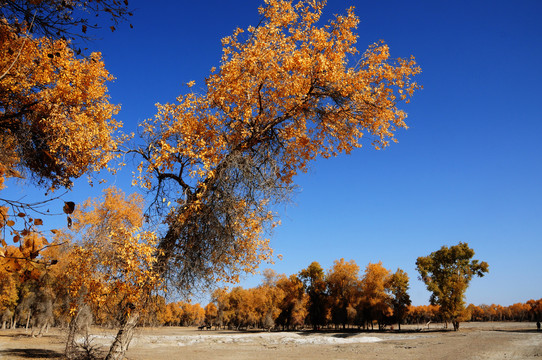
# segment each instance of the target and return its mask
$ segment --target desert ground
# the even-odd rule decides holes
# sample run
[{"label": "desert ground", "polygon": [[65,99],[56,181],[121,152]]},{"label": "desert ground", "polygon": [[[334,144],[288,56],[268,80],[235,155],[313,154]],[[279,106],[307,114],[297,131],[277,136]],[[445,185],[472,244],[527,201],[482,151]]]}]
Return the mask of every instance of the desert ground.
[{"label": "desert ground", "polygon": [[[403,332],[389,331],[385,332],[373,331],[320,332],[304,331],[279,332],[202,330],[195,328],[171,327],[138,329],[127,354],[127,359],[163,359],[167,360],[182,359],[251,359],[266,360],[289,359],[414,359],[418,360],[449,359],[542,359],[542,332],[537,332],[535,323],[520,323],[489,322],[485,323],[463,323],[459,332],[444,330],[442,324],[430,324],[429,328],[418,326],[403,326]],[[61,330],[53,329],[40,338],[33,338],[23,329],[13,330],[0,330],[0,359],[61,359],[65,335]],[[89,338],[91,346],[99,351],[105,351],[113,338],[113,332],[94,327]]]}]

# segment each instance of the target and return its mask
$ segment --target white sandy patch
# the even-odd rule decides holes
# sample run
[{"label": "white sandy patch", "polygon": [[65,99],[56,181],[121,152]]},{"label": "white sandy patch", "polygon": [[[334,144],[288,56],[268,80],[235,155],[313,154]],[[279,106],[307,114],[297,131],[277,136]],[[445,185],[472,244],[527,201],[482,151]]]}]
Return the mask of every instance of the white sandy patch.
[{"label": "white sandy patch", "polygon": [[[378,337],[365,334],[325,334],[282,332],[270,332],[272,333],[234,334],[169,335],[135,335],[130,346],[144,346],[148,347],[173,346],[186,346],[202,344],[256,344],[277,345],[290,344],[303,345],[307,344],[320,345],[335,345],[359,343],[373,343],[388,340],[395,340],[412,339],[420,337],[419,335],[396,335],[380,334]],[[111,344],[114,338],[112,335],[91,335],[92,343],[97,344],[106,345]]]}]

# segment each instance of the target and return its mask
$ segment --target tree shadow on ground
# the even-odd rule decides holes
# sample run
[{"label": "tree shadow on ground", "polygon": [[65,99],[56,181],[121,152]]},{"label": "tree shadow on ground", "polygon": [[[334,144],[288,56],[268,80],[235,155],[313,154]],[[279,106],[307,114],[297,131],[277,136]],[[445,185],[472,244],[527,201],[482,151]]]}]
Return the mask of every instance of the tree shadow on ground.
[{"label": "tree shadow on ground", "polygon": [[[22,333],[18,332],[4,333],[0,332],[0,338],[4,337],[5,338],[32,338],[32,335],[29,333]],[[39,336],[35,334],[34,338],[40,338],[44,339],[47,338],[57,338],[58,336],[59,335],[51,334],[43,334]]]},{"label": "tree shadow on ground", "polygon": [[375,336],[383,334],[396,334],[398,335],[403,334],[426,333],[459,333],[449,329],[445,329],[437,328],[435,329],[422,329],[394,330],[387,329],[383,330],[352,329],[338,330],[327,329],[315,331],[314,330],[302,331],[297,331],[296,333],[301,336],[308,336],[316,334],[328,334],[333,337],[338,338],[347,338],[360,335],[371,335]]},{"label": "tree shadow on ground", "polygon": [[332,337],[337,338],[347,338],[356,336],[361,334],[361,332],[357,332],[355,333],[345,333],[333,334]]},{"label": "tree shadow on ground", "polygon": [[0,357],[5,356],[10,356],[19,358],[24,359],[59,359],[63,358],[63,354],[55,351],[42,349],[5,349],[0,351]]},{"label": "tree shadow on ground", "polygon": [[494,329],[493,331],[501,332],[514,333],[539,333],[542,337],[542,332],[537,330],[538,329]]}]

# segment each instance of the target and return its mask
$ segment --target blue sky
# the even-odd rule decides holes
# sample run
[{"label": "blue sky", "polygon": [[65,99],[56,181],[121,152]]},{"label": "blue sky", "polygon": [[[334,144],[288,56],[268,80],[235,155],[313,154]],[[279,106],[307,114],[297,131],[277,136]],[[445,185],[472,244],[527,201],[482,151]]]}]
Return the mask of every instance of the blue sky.
[{"label": "blue sky", "polygon": [[[387,269],[403,268],[411,277],[411,296],[414,304],[428,304],[429,294],[417,278],[415,260],[443,246],[466,242],[476,250],[476,258],[489,262],[490,272],[486,277],[473,280],[466,299],[474,304],[495,303],[506,305],[542,297],[542,141],[541,89],[542,77],[542,1],[364,1],[330,0],[324,10],[326,17],[339,13],[354,5],[360,20],[358,49],[362,51],[370,44],[382,39],[387,42],[394,57],[415,56],[424,71],[416,80],[424,86],[404,108],[409,113],[408,128],[396,134],[400,142],[380,152],[367,146],[350,155],[314,162],[309,172],[296,178],[300,189],[291,205],[280,209],[282,224],[273,234],[272,247],[284,258],[271,267],[279,273],[293,274],[317,260],[327,270],[337,258],[354,259],[363,270],[368,263],[381,261]],[[151,1],[131,0],[130,5],[135,9],[131,28],[124,22],[114,34],[107,30],[95,34],[102,39],[87,44],[90,50],[102,51],[107,68],[118,79],[109,86],[112,102],[123,105],[117,118],[125,123],[125,131],[136,131],[138,122],[155,115],[155,103],[173,101],[176,96],[187,91],[185,83],[195,79],[198,90],[211,67],[219,65],[221,50],[220,39],[238,28],[259,23],[258,1]],[[99,186],[92,189],[80,180],[69,196],[79,202],[90,195],[99,196]],[[127,168],[109,181],[129,192],[131,168]],[[248,287],[258,285],[258,276],[245,279],[241,284]],[[30,190],[13,185],[8,191],[23,194]]]}]

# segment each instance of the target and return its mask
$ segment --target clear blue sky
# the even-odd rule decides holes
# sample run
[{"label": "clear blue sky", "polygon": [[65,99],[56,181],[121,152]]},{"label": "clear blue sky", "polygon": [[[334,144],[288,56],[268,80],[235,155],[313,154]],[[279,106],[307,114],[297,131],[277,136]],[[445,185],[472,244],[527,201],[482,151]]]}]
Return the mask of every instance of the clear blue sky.
[{"label": "clear blue sky", "polygon": [[[506,305],[542,297],[542,118],[540,110],[542,102],[542,1],[363,1],[331,0],[324,10],[327,16],[343,12],[353,4],[360,19],[358,48],[362,51],[370,44],[382,39],[388,43],[393,57],[415,56],[424,71],[417,79],[424,87],[407,107],[409,129],[398,133],[399,143],[383,151],[376,151],[367,146],[347,156],[313,162],[310,172],[297,178],[300,189],[292,204],[281,210],[282,225],[272,236],[272,247],[285,258],[271,267],[279,273],[293,274],[317,260],[327,270],[337,258],[354,259],[363,270],[368,263],[382,261],[385,267],[394,271],[400,266],[411,276],[411,295],[414,304],[428,304],[429,294],[415,273],[415,260],[443,246],[466,242],[476,250],[476,258],[489,262],[490,272],[486,277],[473,280],[467,294],[467,302]],[[126,131],[136,131],[138,122],[154,115],[156,102],[168,102],[187,90],[184,84],[194,79],[200,89],[211,67],[219,65],[222,37],[229,35],[235,27],[245,27],[259,23],[258,1],[159,1],[129,0],[135,11],[130,21],[134,28],[122,23],[114,34],[107,30],[98,34],[102,39],[88,44],[90,49],[102,52],[108,69],[118,78],[110,87],[112,102],[123,105],[118,119],[124,122]],[[99,196],[98,188],[91,190],[79,181],[71,197],[79,201],[90,195]],[[130,168],[111,181],[129,192]],[[257,285],[260,277],[250,277],[240,285],[248,287]]]}]

